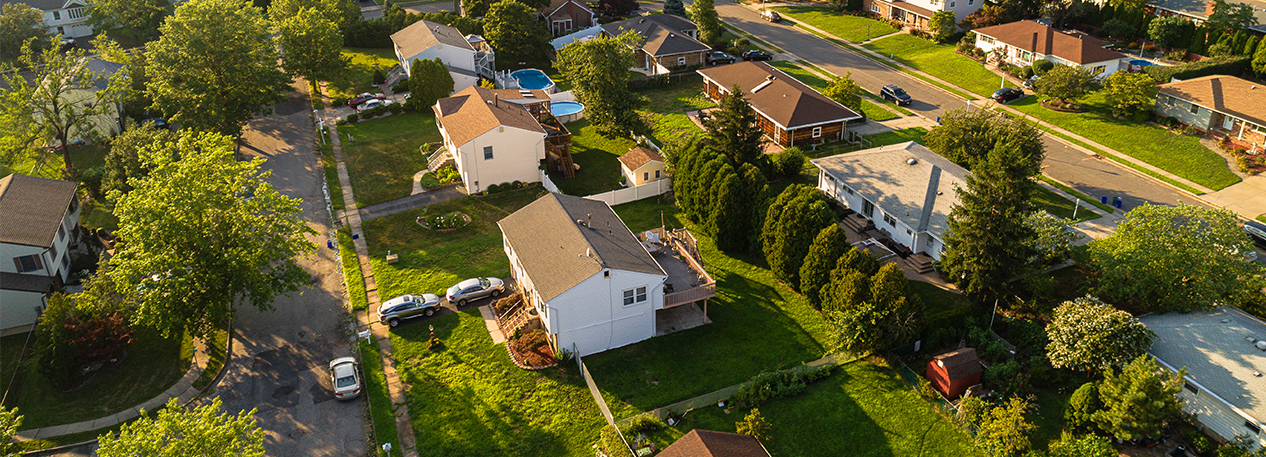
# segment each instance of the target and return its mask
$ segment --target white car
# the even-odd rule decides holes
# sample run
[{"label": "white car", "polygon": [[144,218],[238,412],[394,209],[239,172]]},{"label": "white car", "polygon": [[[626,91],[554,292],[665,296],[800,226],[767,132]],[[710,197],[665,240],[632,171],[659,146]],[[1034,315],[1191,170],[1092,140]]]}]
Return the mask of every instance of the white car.
[{"label": "white car", "polygon": [[356,360],[352,357],[342,357],[334,360],[330,362],[330,368],[332,375],[332,381],[335,398],[341,400],[351,399],[360,395],[362,388]]},{"label": "white car", "polygon": [[357,113],[361,113],[368,110],[382,106],[388,106],[394,104],[394,102],[390,100],[382,100],[374,99],[361,104],[356,107]]}]

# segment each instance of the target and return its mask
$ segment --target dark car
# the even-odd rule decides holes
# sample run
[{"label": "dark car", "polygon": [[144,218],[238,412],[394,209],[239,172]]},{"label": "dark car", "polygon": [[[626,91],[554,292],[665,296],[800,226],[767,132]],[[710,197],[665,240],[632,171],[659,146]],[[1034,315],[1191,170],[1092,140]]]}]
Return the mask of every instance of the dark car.
[{"label": "dark car", "polygon": [[727,64],[731,64],[735,62],[736,58],[724,52],[718,51],[712,51],[705,54],[706,62],[710,65]]},{"label": "dark car", "polygon": [[379,306],[377,313],[379,322],[386,324],[392,327],[396,327],[402,319],[408,319],[423,316],[431,316],[441,309],[440,297],[434,294],[427,293],[419,295],[403,295],[392,299]]},{"label": "dark car", "polygon": [[912,97],[899,87],[895,85],[886,85],[882,87],[880,95],[884,100],[888,100],[900,105],[908,105],[912,103]]},{"label": "dark car", "polygon": [[770,10],[765,10],[760,13],[760,17],[765,20],[771,22],[776,23],[781,21],[781,16],[778,12]]},{"label": "dark car", "polygon": [[1244,223],[1243,229],[1257,246],[1266,249],[1266,224],[1251,220]]},{"label": "dark car", "polygon": [[772,55],[768,53],[758,50],[750,50],[742,53],[742,58],[747,61],[768,61],[772,59]]},{"label": "dark car", "polygon": [[161,117],[157,117],[155,118],[149,118],[142,121],[142,124],[149,124],[153,125],[157,129],[170,130],[170,126],[165,118]]},{"label": "dark car", "polygon": [[1002,88],[993,93],[990,98],[1000,103],[1004,104],[1008,102],[1013,101],[1022,97],[1025,95],[1022,89],[1015,88]]},{"label": "dark car", "polygon": [[385,94],[381,93],[374,94],[372,93],[363,93],[354,97],[348,101],[348,106],[355,108],[359,105],[372,100],[385,100],[386,98]]}]

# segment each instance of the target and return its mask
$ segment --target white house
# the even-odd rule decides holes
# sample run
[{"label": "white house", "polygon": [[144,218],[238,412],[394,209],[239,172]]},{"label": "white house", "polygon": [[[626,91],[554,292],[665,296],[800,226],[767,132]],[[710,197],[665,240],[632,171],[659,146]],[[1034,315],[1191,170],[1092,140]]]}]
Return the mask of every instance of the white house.
[{"label": "white house", "polygon": [[954,12],[956,24],[977,11],[983,6],[986,0],[864,0],[863,5],[864,10],[887,20],[900,22],[907,27],[927,32],[931,31],[930,20],[935,13],[943,11]]},{"label": "white house", "polygon": [[657,311],[665,307],[664,287],[668,274],[605,202],[553,193],[548,194],[497,222],[503,234],[504,248],[511,265],[511,275],[517,282],[527,304],[535,308],[546,331],[557,348],[575,350],[577,355],[587,355],[638,342],[656,336]]},{"label": "white house", "polygon": [[1005,62],[1012,65],[1027,66],[1038,60],[1044,59],[1056,64],[1081,66],[1089,69],[1100,78],[1105,78],[1123,67],[1124,55],[1108,49],[1109,43],[1076,31],[1063,31],[1029,20],[1025,20],[982,28],[972,30],[976,35],[976,47],[990,54],[996,49],[1001,51]]},{"label": "white house", "polygon": [[42,11],[44,15],[43,21],[50,34],[59,35],[69,38],[87,37],[93,35],[93,28],[88,22],[88,9],[90,2],[86,0],[0,0],[0,5],[11,3],[26,5]]},{"label": "white house", "polygon": [[0,248],[0,270],[0,335],[28,331],[35,322],[47,303],[46,295],[67,279],[71,263],[69,250],[78,242],[80,208],[76,195],[76,183],[72,182],[18,174],[12,174],[0,179]]},{"label": "white house", "polygon": [[1266,446],[1266,435],[1261,430],[1266,427],[1266,379],[1262,375],[1266,370],[1266,324],[1235,307],[1223,307],[1210,311],[1200,311],[1182,314],[1145,315],[1138,318],[1157,335],[1149,352],[1165,368],[1175,371],[1186,367],[1187,372],[1180,396],[1185,402],[1184,411],[1193,414],[1199,423],[1224,440],[1235,440],[1237,436],[1247,437],[1257,447]]},{"label": "white house", "polygon": [[[1213,12],[1214,0],[1150,0],[1149,6],[1155,7],[1157,16],[1180,15],[1192,20],[1198,25],[1204,23]],[[1256,20],[1255,24],[1246,28],[1259,34],[1266,33],[1266,0],[1229,0],[1227,4],[1243,4],[1251,7],[1253,16]]]},{"label": "white house", "polygon": [[950,210],[958,201],[955,188],[965,188],[966,170],[914,141],[811,160],[820,170],[818,188],[827,195],[874,222],[875,228],[914,253],[924,253],[939,261],[943,249]]},{"label": "white house", "polygon": [[619,157],[622,175],[626,178],[630,186],[638,186],[667,177],[664,165],[664,159],[659,153],[646,147],[636,146],[623,155]]},{"label": "white house", "polygon": [[493,50],[483,38],[477,35],[464,36],[456,28],[428,21],[419,21],[391,35],[393,50],[406,75],[411,75],[411,66],[413,61],[440,58],[448,69],[454,81],[455,92],[477,84],[480,77],[493,79],[495,71],[495,54]]}]

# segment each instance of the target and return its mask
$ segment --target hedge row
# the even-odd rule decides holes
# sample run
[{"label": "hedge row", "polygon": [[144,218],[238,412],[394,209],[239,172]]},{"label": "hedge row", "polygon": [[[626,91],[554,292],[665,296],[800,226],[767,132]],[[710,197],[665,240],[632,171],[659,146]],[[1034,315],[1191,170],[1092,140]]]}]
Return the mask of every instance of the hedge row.
[{"label": "hedge row", "polygon": [[1167,83],[1174,79],[1184,80],[1212,75],[1223,75],[1240,76],[1250,69],[1250,56],[1222,56],[1175,66],[1150,66],[1145,69],[1146,73],[1161,84]]}]

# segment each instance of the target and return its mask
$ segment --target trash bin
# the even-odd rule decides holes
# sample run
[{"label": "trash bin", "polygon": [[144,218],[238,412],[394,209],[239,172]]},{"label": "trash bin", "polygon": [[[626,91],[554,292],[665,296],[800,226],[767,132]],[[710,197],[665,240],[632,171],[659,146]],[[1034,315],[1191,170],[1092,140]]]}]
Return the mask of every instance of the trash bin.
[{"label": "trash bin", "polygon": [[1101,203],[1106,205],[1108,202],[1108,197],[1106,196],[1101,196]]},{"label": "trash bin", "polygon": [[1122,208],[1123,202],[1123,200],[1119,197],[1114,197],[1113,204],[1118,209]]}]

